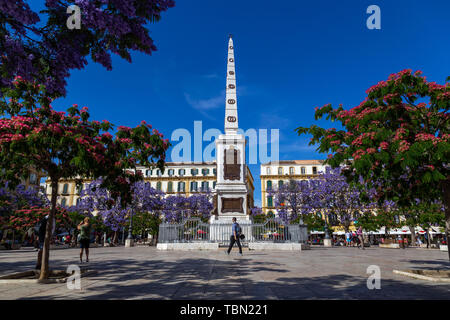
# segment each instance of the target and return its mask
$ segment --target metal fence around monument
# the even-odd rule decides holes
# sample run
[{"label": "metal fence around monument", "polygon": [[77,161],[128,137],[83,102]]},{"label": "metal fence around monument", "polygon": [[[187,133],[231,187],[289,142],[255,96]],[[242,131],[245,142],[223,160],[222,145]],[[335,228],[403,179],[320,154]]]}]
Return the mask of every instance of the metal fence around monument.
[{"label": "metal fence around monument", "polygon": [[[215,224],[205,223],[198,218],[189,218],[177,223],[161,223],[159,227],[159,234],[158,241],[161,243],[176,243],[199,242],[213,242],[221,244],[228,244],[232,233],[232,223],[219,223]],[[308,237],[306,225],[284,223],[281,219],[276,218],[267,220],[263,223],[240,223],[245,238],[241,242],[244,246],[251,242],[265,242],[282,243],[286,242],[297,243],[306,243]]]},{"label": "metal fence around monument", "polygon": [[185,219],[179,223],[161,223],[159,227],[159,231],[158,242],[162,243],[185,242],[204,242],[209,240],[210,228],[210,224],[202,222],[200,218],[188,218],[190,219]]},{"label": "metal fence around monument", "polygon": [[297,224],[292,224],[286,223],[280,219],[274,218],[275,219],[270,219],[263,223],[256,224],[252,224],[252,242],[281,242],[306,243],[307,237],[306,226],[301,225]]}]

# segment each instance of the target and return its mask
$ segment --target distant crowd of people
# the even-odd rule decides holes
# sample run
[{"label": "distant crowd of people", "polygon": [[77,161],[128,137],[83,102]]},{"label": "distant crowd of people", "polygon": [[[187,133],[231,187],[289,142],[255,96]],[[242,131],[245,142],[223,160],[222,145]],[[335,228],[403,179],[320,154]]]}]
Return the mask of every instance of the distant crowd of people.
[{"label": "distant crowd of people", "polygon": [[[366,234],[363,238],[362,230],[358,229],[357,231],[349,231],[342,235],[332,235],[332,242],[334,246],[338,246],[357,247],[364,248],[364,245],[360,244],[364,242],[366,247],[368,245],[376,245],[388,243],[395,243],[399,244],[400,248],[406,248],[410,246],[426,246],[428,248],[441,245],[446,245],[447,243],[445,235],[434,235],[433,239],[429,239],[427,233],[421,234],[417,233],[415,237],[415,243],[413,244],[410,238],[410,234],[394,234],[389,236],[383,235]],[[313,236],[310,242],[312,244],[323,244],[323,239],[319,236]]]}]

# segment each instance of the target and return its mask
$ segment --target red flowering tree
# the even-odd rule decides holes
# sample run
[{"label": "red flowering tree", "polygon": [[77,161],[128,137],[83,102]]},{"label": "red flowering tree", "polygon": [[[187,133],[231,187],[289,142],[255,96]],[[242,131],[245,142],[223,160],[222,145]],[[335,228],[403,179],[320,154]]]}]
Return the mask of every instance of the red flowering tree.
[{"label": "red flowering tree", "polygon": [[308,128],[300,127],[296,129],[299,134],[313,134],[310,144],[319,144],[318,151],[329,154],[326,162],[333,167],[341,165],[346,166],[345,174],[349,180],[360,185],[364,183],[376,188],[378,199],[381,203],[385,200],[394,200],[400,208],[409,207],[416,199],[426,203],[431,203],[436,200],[440,200],[445,204],[446,232],[448,239],[450,228],[450,133],[450,82],[443,85],[427,81],[420,71],[413,73],[409,70],[404,70],[368,89],[366,99],[357,106],[349,110],[344,110],[341,105],[335,109],[329,104],[317,109],[315,115],[316,120],[325,116],[328,120],[341,122],[343,129],[326,129],[313,125]]},{"label": "red flowering tree", "polygon": [[110,191],[112,197],[121,199],[124,204],[132,200],[131,185],[142,178],[140,174],[134,174],[135,170],[137,165],[154,166],[164,169],[165,154],[169,144],[160,133],[144,121],[138,126],[134,128],[120,126],[114,137],[109,131],[113,128],[112,124],[105,120],[101,122],[89,120],[89,114],[86,107],[80,109],[75,104],[66,112],[56,112],[51,106],[44,87],[17,79],[13,96],[9,101],[9,107],[21,111],[16,115],[0,119],[0,169],[0,180],[9,182],[9,186],[13,187],[23,178],[29,174],[29,167],[46,172],[51,181],[51,209],[43,251],[43,259],[40,280],[48,277],[49,246],[53,220],[56,214],[57,188],[59,179],[87,177],[95,178],[103,177],[102,187]]},{"label": "red flowering tree", "polygon": [[[15,230],[24,233],[30,228],[32,228],[45,216],[50,214],[51,209],[48,207],[46,208],[32,207],[30,208],[16,210],[9,218],[9,226]],[[56,228],[64,228],[69,229],[73,224],[66,209],[59,207],[56,208],[55,216]]]}]

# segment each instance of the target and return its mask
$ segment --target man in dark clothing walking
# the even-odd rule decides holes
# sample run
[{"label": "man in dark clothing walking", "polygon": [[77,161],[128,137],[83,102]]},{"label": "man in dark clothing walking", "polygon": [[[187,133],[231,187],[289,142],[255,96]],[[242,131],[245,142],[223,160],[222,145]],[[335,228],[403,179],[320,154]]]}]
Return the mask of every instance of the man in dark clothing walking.
[{"label": "man in dark clothing walking", "polygon": [[[43,218],[42,218],[39,224],[38,235],[38,247],[39,247],[37,263],[35,269],[39,270],[41,267],[42,259],[43,249],[45,237],[47,223],[49,216],[50,215],[47,215]],[[52,235],[53,235],[55,228],[55,218],[53,221]]]},{"label": "man in dark clothing walking", "polygon": [[238,223],[237,224],[236,219],[234,216],[232,219],[233,223],[232,228],[232,234],[230,238],[230,243],[227,253],[229,255],[233,247],[235,242],[236,242],[239,248],[239,254],[242,255],[242,248],[240,242],[241,229]]}]

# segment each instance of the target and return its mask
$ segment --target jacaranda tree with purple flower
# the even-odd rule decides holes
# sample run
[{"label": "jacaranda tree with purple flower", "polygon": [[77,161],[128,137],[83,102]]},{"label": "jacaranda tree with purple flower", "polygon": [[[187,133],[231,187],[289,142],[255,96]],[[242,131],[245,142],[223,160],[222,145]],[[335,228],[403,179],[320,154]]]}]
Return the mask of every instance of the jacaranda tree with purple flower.
[{"label": "jacaranda tree with purple flower", "polygon": [[273,197],[275,207],[277,210],[278,215],[283,221],[287,222],[295,220],[301,215],[310,213],[314,208],[313,204],[310,197],[311,190],[310,182],[306,180],[302,180],[298,181],[294,180],[290,180],[289,183],[286,183],[275,189],[269,190],[269,196]]},{"label": "jacaranda tree with purple flower", "polygon": [[188,197],[182,196],[181,195],[169,196],[164,199],[164,203],[162,211],[163,217],[166,222],[179,222],[187,218],[194,217],[198,217],[207,220],[210,216],[213,209],[212,196],[210,192],[204,192],[202,193],[194,194]]},{"label": "jacaranda tree with purple flower", "polygon": [[[104,0],[100,1],[84,0],[45,0],[41,6],[43,10],[39,13],[32,10],[29,4],[32,0],[0,0],[0,89],[0,94],[9,87],[16,76],[20,76],[28,81],[35,80],[47,87],[49,94],[53,97],[65,95],[66,80],[71,70],[84,68],[88,63],[88,58],[95,62],[99,63],[109,70],[112,70],[111,54],[115,54],[131,63],[131,50],[150,54],[157,49],[153,41],[149,35],[148,24],[159,21],[163,12],[174,5],[174,0]],[[69,16],[67,10],[70,5],[75,5],[80,8],[81,18],[81,29],[68,29],[67,24]]]},{"label": "jacaranda tree with purple flower", "polygon": [[363,212],[372,208],[372,204],[366,204],[361,201],[360,197],[360,193],[358,189],[350,187],[345,178],[341,173],[341,168],[335,169],[327,169],[327,171],[319,174],[317,178],[297,181],[293,180],[268,193],[274,197],[274,198],[279,217],[286,221],[295,221],[302,217],[314,215],[323,215],[331,225],[336,225],[341,224],[347,232],[356,217]]},{"label": "jacaranda tree with purple flower", "polygon": [[124,205],[120,198],[114,199],[106,189],[102,187],[102,179],[98,179],[90,183],[80,194],[80,200],[77,205],[71,208],[71,210],[81,212],[87,212],[93,214],[97,214],[101,216],[105,225],[109,227],[115,234],[113,242],[117,242],[118,231],[127,226],[134,215],[144,212],[159,216],[161,210],[163,206],[164,193],[151,187],[149,183],[142,181],[135,182],[131,188],[131,201]]},{"label": "jacaranda tree with purple flower", "polygon": [[23,184],[19,184],[15,189],[11,190],[6,183],[6,185],[0,188],[0,216],[5,216],[11,213],[16,210],[31,207],[40,207],[40,208],[48,206],[49,202],[46,196],[36,187],[27,187]]},{"label": "jacaranda tree with purple flower", "polygon": [[[318,178],[310,181],[311,190],[310,195],[310,206],[315,207],[315,210],[319,211],[324,214],[331,225],[342,225],[347,233],[350,229],[350,227],[357,217],[367,211],[372,212],[375,207],[375,203],[371,202],[363,202],[361,199],[361,192],[358,188],[350,186],[347,182],[345,177],[341,173],[341,168],[337,168],[333,169],[327,168],[326,172],[319,174]],[[369,190],[365,190],[365,194],[374,194]]]},{"label": "jacaranda tree with purple flower", "polygon": [[0,188],[0,230],[7,227],[9,218],[17,211],[22,209],[35,208],[44,208],[49,206],[49,202],[47,198],[43,193],[39,191],[39,188],[33,187],[27,187],[22,184],[18,185],[16,188],[11,190],[8,186],[7,182],[4,187]]}]

